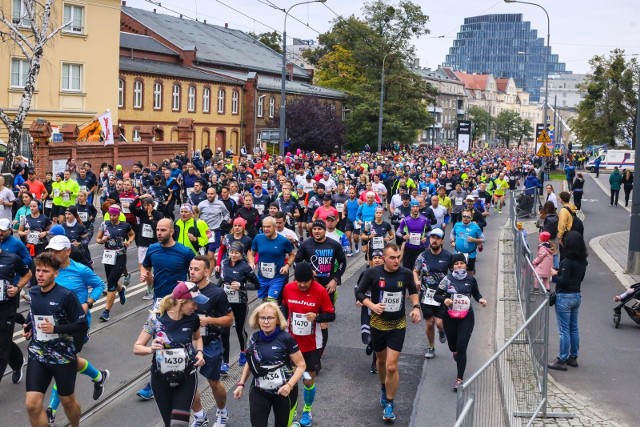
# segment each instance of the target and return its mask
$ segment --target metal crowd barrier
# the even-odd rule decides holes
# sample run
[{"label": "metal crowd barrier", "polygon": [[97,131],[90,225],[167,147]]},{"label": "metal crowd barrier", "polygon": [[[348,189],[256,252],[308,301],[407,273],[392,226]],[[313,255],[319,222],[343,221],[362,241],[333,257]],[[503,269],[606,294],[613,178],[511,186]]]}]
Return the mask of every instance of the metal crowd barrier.
[{"label": "metal crowd barrier", "polygon": [[[532,425],[536,417],[545,417],[551,415],[547,411],[547,402],[549,319],[549,295],[531,263],[533,254],[528,245],[525,231],[518,230],[517,223],[522,210],[518,208],[517,198],[522,191],[510,191],[510,224],[513,238],[505,243],[505,256],[512,252],[514,271],[505,273],[505,300],[518,303],[520,315],[513,327],[517,329],[484,365],[458,389],[456,426],[464,427],[481,426],[511,426]],[[536,215],[538,203],[536,199],[529,213]]]}]

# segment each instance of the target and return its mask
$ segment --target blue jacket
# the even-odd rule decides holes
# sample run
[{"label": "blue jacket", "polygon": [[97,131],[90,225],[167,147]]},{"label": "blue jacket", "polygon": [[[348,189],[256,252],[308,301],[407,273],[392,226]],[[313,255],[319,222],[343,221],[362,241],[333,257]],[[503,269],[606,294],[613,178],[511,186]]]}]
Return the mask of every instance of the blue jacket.
[{"label": "blue jacket", "polygon": [[[89,297],[96,302],[101,297],[105,287],[104,283],[96,273],[88,267],[70,259],[70,265],[65,268],[61,268],[56,279],[56,283],[65,288],[73,292],[76,296],[81,304],[85,304]],[[89,310],[87,314],[87,318],[90,327],[91,323],[91,311]]]},{"label": "blue jacket", "polygon": [[534,175],[528,175],[525,180],[524,183],[524,189],[525,189],[524,193],[528,195],[534,195],[535,191],[535,188],[540,188],[541,184],[538,178]]},{"label": "blue jacket", "polygon": [[26,246],[18,239],[10,235],[5,241],[0,242],[0,249],[10,252],[14,253],[20,257],[25,265],[32,265],[32,259]]}]

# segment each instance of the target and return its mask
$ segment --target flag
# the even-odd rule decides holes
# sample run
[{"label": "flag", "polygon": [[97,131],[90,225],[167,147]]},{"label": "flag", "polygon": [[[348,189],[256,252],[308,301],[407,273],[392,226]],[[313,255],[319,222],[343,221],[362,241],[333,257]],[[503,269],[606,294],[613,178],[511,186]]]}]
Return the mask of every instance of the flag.
[{"label": "flag", "polygon": [[109,109],[107,111],[100,115],[97,118],[101,126],[104,140],[104,146],[109,145],[114,145],[114,140],[112,126],[112,119],[111,114]]}]

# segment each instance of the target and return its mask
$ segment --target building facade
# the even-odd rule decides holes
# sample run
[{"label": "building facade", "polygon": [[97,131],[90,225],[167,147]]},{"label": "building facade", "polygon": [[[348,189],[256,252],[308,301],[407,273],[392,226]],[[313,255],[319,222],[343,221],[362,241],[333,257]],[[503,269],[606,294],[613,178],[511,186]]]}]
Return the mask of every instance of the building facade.
[{"label": "building facade", "polygon": [[[28,132],[29,124],[39,117],[49,121],[55,130],[65,123],[83,124],[91,120],[97,115],[110,108],[114,122],[118,120],[117,98],[118,94],[118,39],[120,20],[120,0],[56,0],[51,15],[51,24],[54,28],[67,23],[71,23],[51,40],[45,47],[35,91],[31,104],[18,154],[30,157],[32,148]],[[24,91],[29,65],[21,51],[15,44],[5,40],[2,44],[4,53],[0,57],[0,106],[11,118],[16,112]],[[20,0],[0,0],[0,8],[20,30],[28,33],[24,2]],[[0,140],[7,140],[7,130],[0,124]]]},{"label": "building facade", "polygon": [[491,14],[466,18],[445,60],[444,66],[469,73],[487,74],[514,79],[517,86],[530,94],[530,101],[536,103],[540,101],[542,83],[545,79],[545,63],[548,59],[548,74],[570,73],[565,64],[559,61],[558,55],[552,54],[543,37],[538,37],[538,31],[531,28],[530,22],[522,20],[522,14]]},{"label": "building facade", "polygon": [[[572,109],[576,109],[578,104],[582,101],[583,97],[578,88],[578,86],[584,82],[586,75],[584,74],[562,74],[558,75],[549,75],[549,101],[550,105],[557,105],[558,108]],[[544,102],[545,92],[544,84],[540,89],[542,102]]]}]

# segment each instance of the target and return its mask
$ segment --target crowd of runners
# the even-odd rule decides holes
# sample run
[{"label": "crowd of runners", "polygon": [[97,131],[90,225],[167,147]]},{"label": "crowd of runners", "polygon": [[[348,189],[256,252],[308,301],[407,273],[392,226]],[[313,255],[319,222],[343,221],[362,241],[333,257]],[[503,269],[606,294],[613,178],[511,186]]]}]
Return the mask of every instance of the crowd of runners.
[{"label": "crowd of runners", "polygon": [[[414,323],[425,322],[425,359],[436,355],[436,340],[448,346],[456,365],[452,381],[453,392],[463,382],[467,360],[467,348],[474,326],[474,304],[487,305],[474,274],[480,266],[488,215],[502,215],[507,191],[516,189],[529,176],[542,176],[540,160],[519,150],[479,149],[465,154],[446,148],[326,156],[298,151],[282,158],[257,152],[234,159],[219,153],[196,152],[190,159],[183,152],[158,164],[134,164],[129,171],[119,165],[77,163],[62,173],[40,177],[26,164],[16,167],[13,189],[0,176],[0,318],[12,326],[0,334],[0,371],[10,365],[14,384],[22,380],[23,353],[12,340],[14,322],[23,325],[24,335],[29,340],[26,375],[26,405],[31,426],[53,426],[60,402],[71,425],[78,426],[81,411],[74,392],[77,371],[94,382],[94,400],[101,397],[110,374],[79,355],[89,340],[92,305],[106,292],[106,306],[98,321],[109,322],[119,304],[126,304],[131,275],[126,266],[134,246],[151,311],[132,351],[151,360],[150,383],[136,394],[144,400],[155,399],[165,426],[204,426],[210,423],[197,389],[199,374],[209,382],[216,405],[214,426],[226,426],[229,415],[226,408],[227,392],[221,378],[229,373],[231,336],[236,335],[241,350],[237,360],[243,371],[232,394],[238,400],[248,395],[251,426],[266,426],[271,412],[277,426],[312,425],[318,375],[335,316],[360,316],[364,352],[373,358],[369,371],[379,377],[382,418],[389,423],[397,419],[394,400],[399,382],[398,363],[405,339],[407,317]],[[365,256],[366,267],[355,284],[355,304],[349,312],[336,313],[335,302],[349,259]],[[26,319],[16,314],[20,298],[30,300],[31,309]],[[93,243],[103,246],[101,260],[93,262],[88,248]],[[248,291],[255,290],[262,303],[250,311]],[[53,381],[53,392],[47,405],[42,402]],[[104,270],[106,283],[93,271]]]}]

